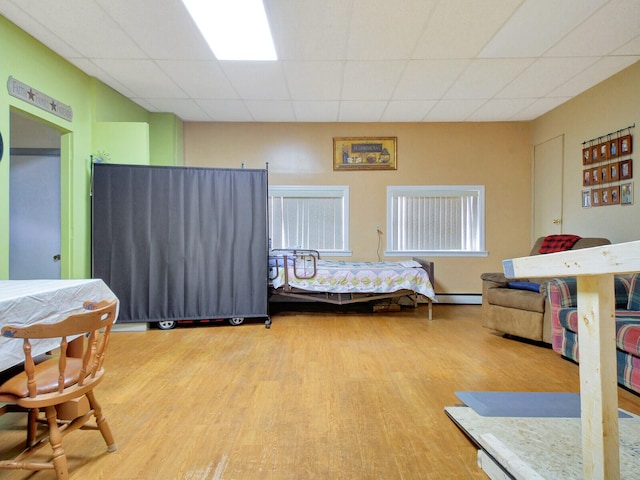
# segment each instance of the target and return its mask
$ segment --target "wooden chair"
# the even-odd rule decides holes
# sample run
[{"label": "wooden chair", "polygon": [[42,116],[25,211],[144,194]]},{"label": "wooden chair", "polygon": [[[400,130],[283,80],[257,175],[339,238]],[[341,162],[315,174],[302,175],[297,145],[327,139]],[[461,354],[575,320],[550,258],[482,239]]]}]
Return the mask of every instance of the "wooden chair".
[{"label": "wooden chair", "polygon": [[[116,446],[110,429],[92,390],[102,381],[105,372],[103,364],[111,329],[117,315],[117,300],[85,304],[86,312],[72,315],[55,324],[35,324],[23,327],[5,326],[0,333],[6,338],[23,339],[25,356],[24,371],[16,375],[0,386],[0,402],[28,411],[27,444],[25,450],[12,460],[0,461],[0,469],[55,470],[58,479],[68,479],[67,461],[61,440],[69,433],[78,429],[99,429],[106,443],[108,452],[116,451]],[[30,339],[60,338],[60,354],[36,365],[32,357]],[[69,356],[68,338],[77,335],[87,336],[83,346],[83,355],[79,358]],[[54,452],[50,462],[29,461],[30,457],[48,443]],[[40,438],[36,438],[38,416],[41,409],[45,412],[49,432]],[[96,424],[87,424],[93,414]]]}]

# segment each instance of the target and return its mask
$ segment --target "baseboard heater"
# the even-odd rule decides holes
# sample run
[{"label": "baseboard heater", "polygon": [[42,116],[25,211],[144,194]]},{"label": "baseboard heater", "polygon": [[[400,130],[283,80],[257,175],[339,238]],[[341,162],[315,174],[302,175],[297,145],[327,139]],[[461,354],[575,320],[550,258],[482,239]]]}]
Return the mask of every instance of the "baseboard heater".
[{"label": "baseboard heater", "polygon": [[482,305],[482,294],[468,294],[460,293],[458,294],[436,294],[437,302],[440,304],[459,304]]}]

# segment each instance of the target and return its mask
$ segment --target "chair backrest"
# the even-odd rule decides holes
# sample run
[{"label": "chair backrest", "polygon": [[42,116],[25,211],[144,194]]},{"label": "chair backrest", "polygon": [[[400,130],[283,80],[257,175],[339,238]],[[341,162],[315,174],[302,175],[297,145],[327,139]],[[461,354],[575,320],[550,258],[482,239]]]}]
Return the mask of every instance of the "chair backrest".
[{"label": "chair backrest", "polygon": [[[85,303],[85,312],[74,314],[59,322],[52,324],[34,324],[22,327],[8,325],[2,328],[1,335],[8,338],[23,339],[25,359],[24,368],[27,380],[28,396],[33,397],[42,392],[42,388],[38,388],[36,373],[36,366],[32,356],[30,339],[60,338],[60,349],[58,361],[58,373],[53,390],[62,393],[67,386],[72,385],[82,386],[87,378],[92,379],[102,372],[105,352],[108,345],[111,329],[117,315],[117,300],[94,303]],[[84,342],[82,358],[70,358],[67,353],[69,338],[79,336],[86,336],[88,340]]]}]

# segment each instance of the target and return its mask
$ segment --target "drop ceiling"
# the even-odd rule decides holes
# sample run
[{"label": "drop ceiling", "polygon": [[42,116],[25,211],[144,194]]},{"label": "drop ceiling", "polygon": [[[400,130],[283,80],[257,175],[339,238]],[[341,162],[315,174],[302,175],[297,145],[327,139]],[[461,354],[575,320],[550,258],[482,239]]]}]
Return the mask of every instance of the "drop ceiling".
[{"label": "drop ceiling", "polygon": [[87,74],[93,76],[151,112],[172,112],[185,121],[300,122],[382,122],[529,121],[543,114],[640,60],[640,0],[264,0],[279,60],[274,62],[249,62],[217,61],[180,0],[1,0],[0,11],[2,15]]}]

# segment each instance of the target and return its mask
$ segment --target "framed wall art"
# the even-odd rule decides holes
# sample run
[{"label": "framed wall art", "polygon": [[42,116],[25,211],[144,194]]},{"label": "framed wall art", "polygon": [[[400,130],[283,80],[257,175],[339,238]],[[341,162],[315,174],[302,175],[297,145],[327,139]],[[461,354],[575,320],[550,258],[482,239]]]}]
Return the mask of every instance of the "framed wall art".
[{"label": "framed wall art", "polygon": [[617,181],[619,178],[619,166],[618,162],[615,162],[608,165],[610,182],[611,181]]},{"label": "framed wall art", "polygon": [[598,160],[601,161],[606,160],[608,157],[608,144],[606,143],[602,143],[598,145],[598,152],[599,150],[598,156]]},{"label": "framed wall art", "polygon": [[582,193],[582,206],[583,208],[587,208],[591,206],[591,191],[589,190],[583,190]]},{"label": "framed wall art", "polygon": [[629,205],[633,204],[633,182],[628,182],[630,183],[625,183],[620,185],[620,203],[623,205]]},{"label": "framed wall art", "polygon": [[333,142],[333,169],[345,171],[354,170],[397,170],[397,137],[334,137]]},{"label": "framed wall art", "polygon": [[622,161],[619,164],[619,178],[623,180],[626,179],[630,179],[633,177],[632,166],[632,161],[633,160],[630,159]]},{"label": "framed wall art", "polygon": [[630,134],[629,134],[619,138],[619,156],[621,156],[628,155],[632,153],[632,138]]},{"label": "framed wall art", "polygon": [[619,152],[618,153],[619,147],[619,140],[617,137],[616,139],[610,140],[608,142],[608,158],[615,158],[618,156]]},{"label": "framed wall art", "polygon": [[620,203],[620,187],[618,185],[610,187],[609,197],[610,199],[610,204],[616,205]]}]

